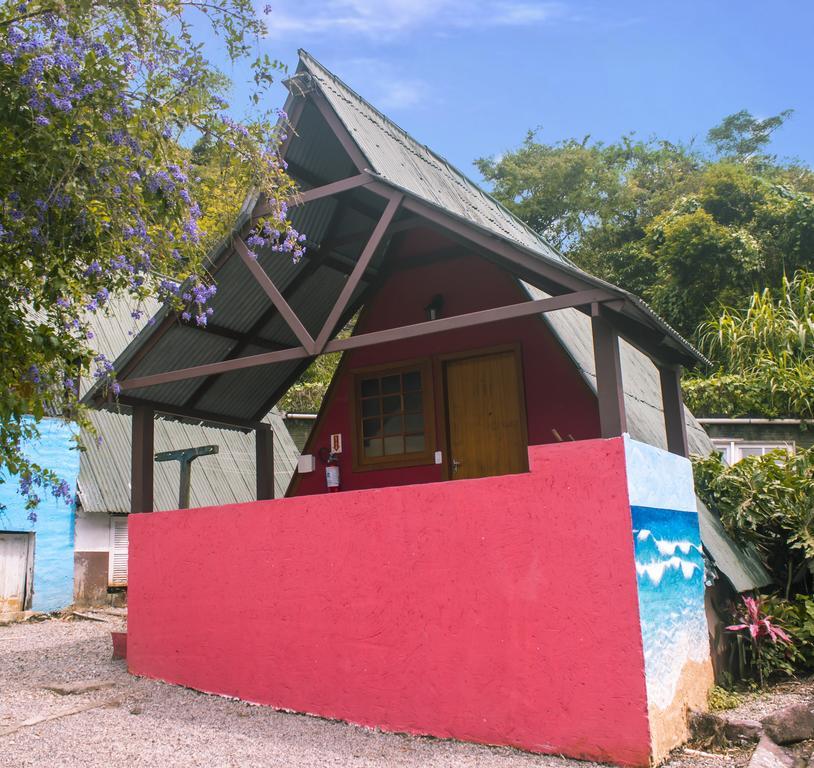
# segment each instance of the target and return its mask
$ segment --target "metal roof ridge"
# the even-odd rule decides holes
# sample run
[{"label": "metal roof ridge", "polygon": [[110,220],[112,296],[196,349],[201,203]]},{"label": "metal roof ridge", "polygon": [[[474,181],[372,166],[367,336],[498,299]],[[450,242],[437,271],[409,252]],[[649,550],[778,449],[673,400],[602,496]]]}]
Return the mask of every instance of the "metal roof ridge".
[{"label": "metal roof ridge", "polygon": [[[332,80],[344,89],[378,116],[390,127],[407,139],[408,143],[419,146],[450,171],[453,176],[457,176],[460,183],[466,183],[497,206],[522,228],[567,263],[576,266],[572,260],[565,256],[539,233],[513,213],[503,204],[486,191],[450,161],[429,146],[419,141],[352,88],[339,77],[329,70],[304,49],[300,48],[298,52],[301,61],[307,66],[314,65]],[[420,159],[423,159],[406,142],[404,147]],[[340,121],[342,116],[336,115]]]}]

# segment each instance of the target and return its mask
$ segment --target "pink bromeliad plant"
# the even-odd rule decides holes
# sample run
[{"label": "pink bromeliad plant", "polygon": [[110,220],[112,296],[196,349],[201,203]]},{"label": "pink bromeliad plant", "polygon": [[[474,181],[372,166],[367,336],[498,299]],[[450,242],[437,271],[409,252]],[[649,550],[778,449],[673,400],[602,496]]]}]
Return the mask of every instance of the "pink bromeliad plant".
[{"label": "pink bromeliad plant", "polygon": [[741,608],[742,622],[725,627],[728,631],[748,633],[753,653],[753,663],[757,670],[761,688],[764,684],[764,671],[768,666],[766,657],[768,648],[767,644],[769,640],[775,645],[780,643],[791,648],[793,644],[792,637],[782,628],[772,621],[773,617],[763,612],[760,599],[751,597],[743,597],[744,606]]}]

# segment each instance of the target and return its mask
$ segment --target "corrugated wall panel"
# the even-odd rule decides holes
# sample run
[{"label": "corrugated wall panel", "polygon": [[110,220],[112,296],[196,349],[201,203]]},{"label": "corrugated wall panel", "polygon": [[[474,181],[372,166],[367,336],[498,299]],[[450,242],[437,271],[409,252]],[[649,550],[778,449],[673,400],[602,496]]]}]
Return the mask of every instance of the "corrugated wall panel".
[{"label": "corrugated wall panel", "polygon": [[[255,434],[182,423],[165,419],[157,419],[155,425],[155,452],[215,444],[219,447],[219,454],[199,458],[192,464],[191,505],[196,506],[252,501],[255,497]],[[83,432],[82,437],[86,450],[81,454],[78,486],[80,502],[86,512],[129,512],[130,489],[131,420],[129,415],[100,411],[90,413],[91,420],[102,441],[99,445],[90,433]],[[296,462],[297,451],[280,416],[272,413],[265,420],[272,425],[275,437],[275,496],[281,497],[287,487]],[[175,509],[178,501],[180,467],[177,462],[160,462],[155,464],[154,493],[156,510]]]}]

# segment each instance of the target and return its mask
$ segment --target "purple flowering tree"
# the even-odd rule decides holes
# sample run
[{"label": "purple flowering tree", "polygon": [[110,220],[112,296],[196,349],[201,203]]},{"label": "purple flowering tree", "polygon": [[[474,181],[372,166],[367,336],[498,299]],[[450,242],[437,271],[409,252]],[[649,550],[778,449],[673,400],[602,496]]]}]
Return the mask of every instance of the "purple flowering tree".
[{"label": "purple flowering tree", "polygon": [[108,0],[46,0],[42,2],[0,2],[0,378],[0,482],[15,474],[31,510],[45,492],[71,501],[71,491],[54,473],[23,456],[22,444],[37,437],[37,422],[47,415],[58,415],[88,426],[77,397],[79,376],[102,378],[115,395],[118,389],[112,364],[95,350],[87,317],[105,310],[111,296],[125,292],[140,300],[151,295],[175,306],[180,321],[205,325],[212,310],[206,305],[217,289],[202,267],[208,244],[221,235],[248,190],[260,189],[275,211],[251,236],[252,247],[273,247],[284,258],[300,258],[303,238],[286,221],[286,201],[293,189],[275,147],[286,120],[259,108],[262,91],[282,65],[262,55],[253,62],[255,120],[240,125],[227,115],[229,81],[206,60],[193,33],[205,22],[215,31],[232,61],[251,56],[266,28],[250,0]]}]

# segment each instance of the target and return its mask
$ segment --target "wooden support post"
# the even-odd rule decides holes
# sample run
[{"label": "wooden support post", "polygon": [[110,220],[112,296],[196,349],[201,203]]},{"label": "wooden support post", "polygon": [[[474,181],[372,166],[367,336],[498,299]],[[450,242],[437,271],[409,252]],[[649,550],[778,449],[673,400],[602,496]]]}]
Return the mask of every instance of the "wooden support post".
[{"label": "wooden support post", "polygon": [[681,456],[688,458],[689,452],[681,386],[681,367],[677,365],[659,367],[664,417],[668,451]]},{"label": "wooden support post", "polygon": [[153,512],[154,466],[154,410],[147,407],[139,406],[133,408],[132,419],[131,478],[131,502],[130,509],[131,513]]},{"label": "wooden support post", "polygon": [[262,425],[255,430],[256,442],[256,478],[257,500],[274,499],[274,460],[273,441],[274,433],[268,425]]},{"label": "wooden support post", "polygon": [[595,303],[592,307],[592,326],[601,434],[603,438],[617,437],[625,433],[627,429],[619,345],[619,338],[615,330],[601,313],[601,307]]}]

